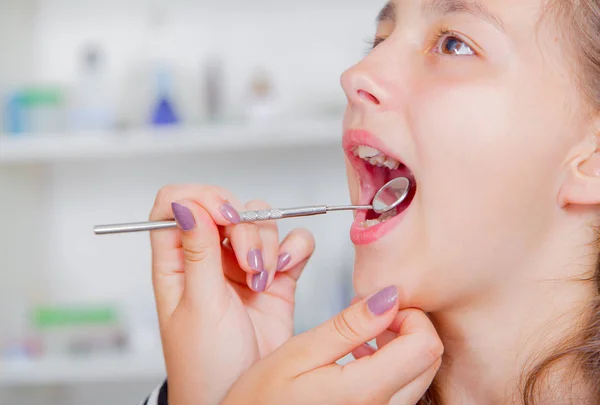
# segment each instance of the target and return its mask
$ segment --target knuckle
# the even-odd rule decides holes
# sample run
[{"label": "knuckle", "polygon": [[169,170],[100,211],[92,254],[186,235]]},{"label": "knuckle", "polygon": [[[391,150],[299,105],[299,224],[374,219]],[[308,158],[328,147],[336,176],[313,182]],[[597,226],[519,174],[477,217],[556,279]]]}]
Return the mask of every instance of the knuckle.
[{"label": "knuckle", "polygon": [[213,185],[203,185],[199,187],[202,193],[205,194],[220,195],[223,193],[223,189],[217,186]]},{"label": "knuckle", "polygon": [[438,360],[442,356],[444,351],[444,347],[442,342],[440,338],[436,335],[428,335],[423,337],[422,341],[423,349],[424,353],[432,359],[432,363]]},{"label": "knuckle", "polygon": [[312,254],[315,248],[315,240],[313,234],[307,229],[303,228],[299,228],[294,231],[301,242],[303,249],[310,255]]},{"label": "knuckle", "polygon": [[231,195],[231,193],[226,189],[220,186],[216,185],[209,185],[205,186],[207,189],[216,194],[218,194],[224,197],[227,197]]},{"label": "knuckle", "polygon": [[199,263],[205,261],[209,257],[210,257],[212,253],[211,248],[207,247],[195,247],[183,246],[184,257],[187,262],[192,263]]},{"label": "knuckle", "polygon": [[177,186],[173,185],[174,184],[170,184],[163,187],[159,190],[157,194],[156,201],[160,203],[160,202],[169,201],[170,203],[170,200],[175,193]]},{"label": "knuckle", "polygon": [[333,326],[338,335],[347,342],[351,344],[355,344],[361,340],[361,335],[358,330],[353,324],[347,311],[343,311],[333,318]]},{"label": "knuckle", "polygon": [[152,220],[161,219],[161,212],[164,211],[164,204],[170,204],[173,197],[175,193],[176,186],[172,185],[168,185],[163,187],[158,191],[152,208],[150,214],[149,219]]},{"label": "knuckle", "polygon": [[268,203],[262,200],[255,199],[248,202],[245,205],[246,208],[252,210],[270,209],[271,207]]}]

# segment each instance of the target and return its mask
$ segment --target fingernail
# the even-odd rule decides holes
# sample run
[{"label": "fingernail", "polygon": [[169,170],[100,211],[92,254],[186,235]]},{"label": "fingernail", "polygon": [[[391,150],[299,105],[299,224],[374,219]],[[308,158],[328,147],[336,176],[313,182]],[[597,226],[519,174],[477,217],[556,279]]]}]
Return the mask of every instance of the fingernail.
[{"label": "fingernail", "polygon": [[398,289],[394,286],[390,286],[380,291],[367,300],[367,305],[371,313],[378,316],[383,314],[392,308],[395,304],[398,298]]},{"label": "fingernail", "polygon": [[252,249],[254,250],[249,251],[247,259],[249,265],[252,270],[257,271],[263,271],[264,269],[263,258],[262,253],[260,249]]},{"label": "fingernail", "polygon": [[263,270],[259,273],[255,274],[252,279],[252,289],[256,292],[263,292],[266,288],[268,280],[269,274],[268,276],[268,272]]},{"label": "fingernail", "polygon": [[172,209],[175,219],[177,223],[184,231],[188,231],[196,227],[196,222],[192,213],[188,208],[180,204],[176,203],[172,203]]},{"label": "fingernail", "polygon": [[291,255],[287,253],[283,253],[279,255],[277,264],[276,271],[280,271],[284,269],[289,263],[291,259]]},{"label": "fingernail", "polygon": [[228,221],[235,224],[239,223],[241,220],[240,216],[236,209],[229,203],[225,203],[220,207],[220,211],[224,218]]}]

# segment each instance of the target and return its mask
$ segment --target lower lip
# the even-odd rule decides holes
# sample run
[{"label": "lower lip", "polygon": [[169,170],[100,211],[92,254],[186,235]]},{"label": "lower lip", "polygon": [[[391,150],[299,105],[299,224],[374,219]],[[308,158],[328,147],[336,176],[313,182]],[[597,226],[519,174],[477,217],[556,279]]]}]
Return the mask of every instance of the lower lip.
[{"label": "lower lip", "polygon": [[376,242],[384,237],[388,233],[392,231],[403,219],[410,207],[407,207],[403,212],[379,224],[366,228],[365,228],[363,224],[366,219],[367,212],[363,210],[358,212],[350,230],[350,235],[352,242],[356,245],[367,245]]}]

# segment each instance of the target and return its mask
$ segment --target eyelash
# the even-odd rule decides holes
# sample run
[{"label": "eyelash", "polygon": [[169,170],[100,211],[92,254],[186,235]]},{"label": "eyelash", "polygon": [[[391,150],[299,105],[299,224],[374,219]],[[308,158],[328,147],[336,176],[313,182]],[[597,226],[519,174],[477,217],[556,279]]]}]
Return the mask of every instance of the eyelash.
[{"label": "eyelash", "polygon": [[[449,29],[445,28],[440,28],[433,38],[429,43],[427,49],[431,50],[435,48],[441,44],[441,40],[449,37],[453,37],[466,44],[472,51],[475,56],[479,53],[466,41],[458,34]],[[383,42],[385,41],[385,38],[376,36],[367,40],[369,47],[366,52],[367,54]]]},{"label": "eyelash", "polygon": [[364,41],[367,43],[367,47],[365,51],[366,55],[385,40],[385,38],[375,36],[371,38],[368,38]]}]

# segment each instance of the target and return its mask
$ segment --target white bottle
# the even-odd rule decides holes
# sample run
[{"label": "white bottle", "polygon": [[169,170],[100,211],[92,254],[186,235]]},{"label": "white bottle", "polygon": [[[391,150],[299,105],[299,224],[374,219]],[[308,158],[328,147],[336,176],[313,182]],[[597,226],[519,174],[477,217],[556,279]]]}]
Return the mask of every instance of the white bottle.
[{"label": "white bottle", "polygon": [[80,76],[75,88],[72,100],[72,107],[70,115],[70,129],[77,132],[100,131],[107,131],[113,129],[115,124],[115,120],[111,97],[110,96],[110,87],[107,79],[103,56],[101,48],[93,45],[86,48],[82,56],[81,61]]}]

